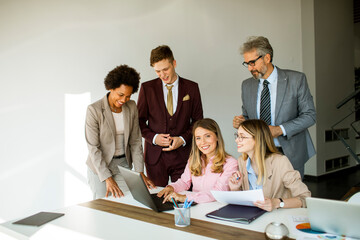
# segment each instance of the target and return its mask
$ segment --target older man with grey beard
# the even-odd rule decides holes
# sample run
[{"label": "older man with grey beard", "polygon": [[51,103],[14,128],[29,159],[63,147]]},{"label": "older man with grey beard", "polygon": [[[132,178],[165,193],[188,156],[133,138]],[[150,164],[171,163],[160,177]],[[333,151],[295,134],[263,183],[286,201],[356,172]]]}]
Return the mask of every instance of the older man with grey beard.
[{"label": "older man with grey beard", "polygon": [[265,121],[268,125],[274,138],[275,145],[278,147],[279,151],[284,153],[290,160],[295,170],[299,171],[302,177],[304,176],[304,166],[307,160],[311,158],[316,152],[308,130],[309,127],[315,124],[316,120],[316,113],[313,99],[308,86],[305,74],[297,71],[280,69],[272,64],[273,56],[273,50],[267,38],[260,36],[258,37],[251,37],[245,42],[241,48],[241,53],[244,59],[243,65],[248,68],[253,77],[243,81],[242,86],[242,115],[235,116],[233,120],[233,127],[237,129],[242,121],[249,119],[260,119]]}]

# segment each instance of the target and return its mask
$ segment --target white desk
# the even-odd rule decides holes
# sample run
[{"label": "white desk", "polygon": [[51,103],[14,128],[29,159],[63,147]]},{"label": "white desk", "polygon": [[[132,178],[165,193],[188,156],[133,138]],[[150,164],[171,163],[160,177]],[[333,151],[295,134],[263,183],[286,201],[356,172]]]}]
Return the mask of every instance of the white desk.
[{"label": "white desk", "polygon": [[[12,224],[15,220],[0,224],[0,231],[17,239],[121,239],[139,239],[143,238],[158,239],[211,239],[200,235],[194,234],[141,221],[82,206],[77,205],[54,211],[55,212],[62,212],[66,215],[39,227],[25,226]],[[301,216],[307,216],[306,209],[280,209],[263,215],[252,223],[248,225],[217,220],[205,217],[205,214],[225,205],[217,202],[199,204],[191,208],[191,216],[192,218],[234,227],[261,232],[263,233],[267,224],[274,221],[281,222],[288,226],[291,238],[296,238],[296,230],[292,228],[291,223],[288,222],[290,215]],[[109,198],[106,200],[147,208],[142,204],[133,199],[129,192],[125,197],[119,199]],[[169,211],[166,213],[173,213],[173,211]]]}]

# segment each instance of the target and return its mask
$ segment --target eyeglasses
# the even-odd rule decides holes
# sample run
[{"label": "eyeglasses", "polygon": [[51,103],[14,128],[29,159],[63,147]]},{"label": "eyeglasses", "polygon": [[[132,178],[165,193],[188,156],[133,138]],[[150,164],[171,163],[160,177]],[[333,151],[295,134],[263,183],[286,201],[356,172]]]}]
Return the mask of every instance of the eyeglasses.
[{"label": "eyeglasses", "polygon": [[260,59],[260,58],[264,56],[260,56],[254,60],[249,61],[247,62],[243,62],[242,65],[247,68],[248,68],[249,64],[251,66],[255,66],[256,61]]},{"label": "eyeglasses", "polygon": [[235,140],[239,140],[241,143],[244,139],[253,138],[251,137],[247,137],[239,135],[237,134],[239,133],[235,132],[234,135]]}]

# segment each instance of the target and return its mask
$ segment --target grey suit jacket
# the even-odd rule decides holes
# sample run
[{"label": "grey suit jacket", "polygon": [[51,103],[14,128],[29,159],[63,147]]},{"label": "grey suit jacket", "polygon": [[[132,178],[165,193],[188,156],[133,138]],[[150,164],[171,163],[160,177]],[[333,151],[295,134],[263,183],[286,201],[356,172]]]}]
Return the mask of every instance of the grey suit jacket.
[{"label": "grey suit jacket", "polygon": [[[305,74],[296,71],[288,70],[284,70],[277,68],[278,73],[276,102],[275,113],[275,126],[283,125],[287,135],[285,136],[279,136],[278,139],[283,149],[284,153],[289,159],[296,170],[303,170],[305,162],[315,154],[315,149],[309,133],[307,129],[316,123],[316,113],[312,95],[311,94],[307,82]],[[257,96],[259,81],[252,78],[249,78],[242,82],[242,97],[243,107],[242,105],[243,116],[247,119],[258,119],[256,106],[257,102]]]},{"label": "grey suit jacket", "polygon": [[[94,103],[88,106],[86,116],[85,133],[89,154],[86,163],[91,170],[99,176],[99,180],[103,181],[112,176],[108,166],[114,156],[115,150],[115,139],[116,129],[112,114],[108,102],[107,95],[101,99]],[[138,112],[136,104],[132,99],[122,106],[122,110],[124,114],[124,124],[125,128],[124,132],[125,150],[125,156],[131,169],[133,163],[136,172],[143,172],[144,166],[141,131],[139,127]]]}]

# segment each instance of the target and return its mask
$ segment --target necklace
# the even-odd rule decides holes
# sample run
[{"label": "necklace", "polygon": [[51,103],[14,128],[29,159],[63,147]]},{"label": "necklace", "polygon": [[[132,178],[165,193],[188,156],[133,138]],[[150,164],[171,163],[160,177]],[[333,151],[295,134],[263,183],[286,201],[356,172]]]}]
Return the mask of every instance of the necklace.
[{"label": "necklace", "polygon": [[113,112],[117,113],[118,111],[121,112],[121,109],[117,110],[119,109],[113,108],[113,107],[109,105],[109,106]]}]

